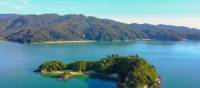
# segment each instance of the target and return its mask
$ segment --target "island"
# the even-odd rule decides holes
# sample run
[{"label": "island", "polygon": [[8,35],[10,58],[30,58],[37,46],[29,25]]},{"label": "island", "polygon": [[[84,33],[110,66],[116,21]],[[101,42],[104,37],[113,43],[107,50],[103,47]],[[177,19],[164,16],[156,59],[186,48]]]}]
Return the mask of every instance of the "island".
[{"label": "island", "polygon": [[87,61],[81,60],[66,64],[64,62],[60,61],[48,61],[40,65],[38,69],[34,72],[37,72],[41,74],[41,75],[48,74],[52,74],[56,75],[55,77],[60,80],[70,80],[72,77],[77,76],[83,76],[87,75],[92,77],[107,78],[111,78],[117,81],[118,88],[160,88],[161,86],[161,81],[159,76],[154,66],[150,64],[144,59],[140,57],[137,55],[124,56],[120,56],[115,54],[112,55],[109,55],[106,57],[98,61]]}]

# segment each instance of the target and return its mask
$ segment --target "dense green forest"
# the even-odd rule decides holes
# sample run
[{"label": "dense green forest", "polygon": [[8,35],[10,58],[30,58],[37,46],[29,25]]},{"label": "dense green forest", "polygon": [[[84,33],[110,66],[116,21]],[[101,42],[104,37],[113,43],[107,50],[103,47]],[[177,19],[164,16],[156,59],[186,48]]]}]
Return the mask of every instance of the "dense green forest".
[{"label": "dense green forest", "polygon": [[[124,56],[112,55],[97,61],[82,61],[84,60],[77,61],[67,64],[65,64],[61,61],[49,61],[44,63],[40,65],[38,70],[47,72],[65,70],[69,70],[81,72],[91,71],[95,71],[95,75],[102,76],[106,76],[112,74],[118,74],[119,76],[117,80],[118,80],[118,86],[121,88],[144,88],[145,86],[148,88],[160,88],[160,79],[158,75],[154,66],[150,64],[142,58],[137,55],[133,56]],[[65,74],[70,74],[69,72],[65,72]]]},{"label": "dense green forest", "polygon": [[27,15],[7,14],[2,14],[4,15],[0,15],[0,39],[3,40],[12,41],[22,43],[42,42],[51,41],[56,41],[79,40],[90,40],[103,41],[126,40],[148,39],[163,40],[176,40],[174,41],[187,39],[190,40],[200,40],[200,30],[193,28],[189,28],[180,26],[162,25],[140,24],[133,23],[131,24],[122,23],[107,19],[100,19],[95,17],[89,16],[85,16],[80,14],[78,15],[74,14],[68,15],[48,14],[38,15]]}]

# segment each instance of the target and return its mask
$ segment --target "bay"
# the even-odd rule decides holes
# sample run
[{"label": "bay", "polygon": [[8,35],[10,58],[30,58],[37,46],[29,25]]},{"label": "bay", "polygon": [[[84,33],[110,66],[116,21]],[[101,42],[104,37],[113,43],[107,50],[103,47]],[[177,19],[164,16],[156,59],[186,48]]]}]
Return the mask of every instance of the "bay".
[{"label": "bay", "polygon": [[104,80],[97,79],[93,78],[85,79],[85,80],[74,78],[71,80],[65,81],[61,81],[50,78],[44,77],[34,73],[33,72],[40,64],[46,61],[51,60],[61,60],[67,63],[78,60],[98,60],[108,55],[114,54],[125,55],[133,55],[137,54],[143,57],[148,61],[155,66],[158,72],[162,79],[163,83],[163,88],[198,88],[200,85],[200,69],[199,70],[200,64],[200,41],[181,41],[177,42],[173,41],[151,41],[140,41],[118,42],[101,42],[79,43],[52,44],[21,44],[9,42],[0,42],[0,87],[3,88],[46,88],[44,87],[51,88],[116,88],[115,82]]}]

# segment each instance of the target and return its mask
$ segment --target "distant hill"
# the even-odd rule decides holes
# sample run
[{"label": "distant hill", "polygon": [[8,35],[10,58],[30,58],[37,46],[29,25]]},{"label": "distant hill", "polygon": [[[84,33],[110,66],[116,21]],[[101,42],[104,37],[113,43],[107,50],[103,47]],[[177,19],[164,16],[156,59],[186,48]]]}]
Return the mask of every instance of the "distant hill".
[{"label": "distant hill", "polygon": [[21,16],[17,14],[0,14],[0,19],[6,19],[7,18]]},{"label": "distant hill", "polygon": [[54,14],[32,15],[27,15],[7,14],[3,14],[5,15],[0,15],[0,39],[4,39],[4,40],[22,43],[41,42],[49,41],[64,40],[93,40],[102,41],[125,40],[147,39],[164,40],[176,40],[174,41],[186,39],[191,40],[200,40],[200,30],[192,28],[175,26],[165,25],[138,24],[134,23],[133,24],[129,24],[118,22],[112,20],[106,19],[100,19],[95,17],[89,16],[88,17],[80,14],[62,15]]}]

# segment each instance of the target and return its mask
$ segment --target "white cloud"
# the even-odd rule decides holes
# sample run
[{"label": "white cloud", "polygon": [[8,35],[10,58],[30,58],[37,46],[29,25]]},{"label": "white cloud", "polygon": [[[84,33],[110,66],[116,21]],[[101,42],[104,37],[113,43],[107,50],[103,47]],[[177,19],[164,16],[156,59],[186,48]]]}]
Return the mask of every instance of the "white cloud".
[{"label": "white cloud", "polygon": [[30,0],[17,0],[19,1],[15,0],[1,0],[0,3],[0,7],[2,8],[9,9],[22,10],[20,9],[32,8],[35,7],[33,8],[37,7],[37,6],[31,3]]},{"label": "white cloud", "polygon": [[23,6],[11,3],[5,2],[0,2],[0,7],[3,8],[7,8],[18,9],[22,9],[23,7]]}]

